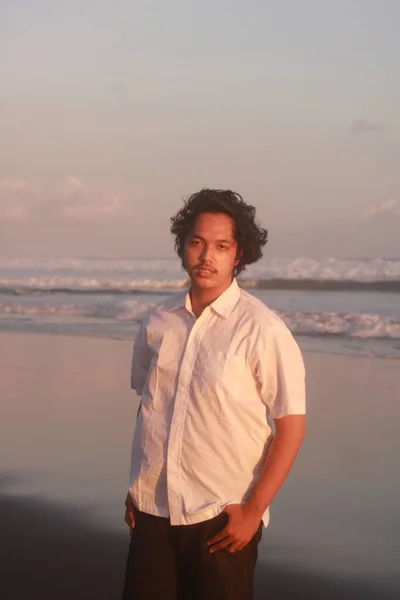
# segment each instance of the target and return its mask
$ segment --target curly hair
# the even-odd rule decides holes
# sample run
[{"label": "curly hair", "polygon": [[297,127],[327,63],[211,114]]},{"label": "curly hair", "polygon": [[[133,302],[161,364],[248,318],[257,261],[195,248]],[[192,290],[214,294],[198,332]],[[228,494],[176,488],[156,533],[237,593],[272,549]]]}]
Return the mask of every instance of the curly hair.
[{"label": "curly hair", "polygon": [[184,201],[184,205],[171,219],[171,232],[175,237],[175,249],[178,255],[182,260],[185,241],[186,237],[192,229],[198,216],[203,213],[224,213],[233,219],[233,234],[238,246],[238,263],[234,270],[235,276],[244,270],[246,266],[259,260],[262,255],[262,248],[267,243],[268,232],[257,224],[255,217],[256,211],[254,207],[244,202],[241,195],[230,190],[222,190],[204,188]]}]

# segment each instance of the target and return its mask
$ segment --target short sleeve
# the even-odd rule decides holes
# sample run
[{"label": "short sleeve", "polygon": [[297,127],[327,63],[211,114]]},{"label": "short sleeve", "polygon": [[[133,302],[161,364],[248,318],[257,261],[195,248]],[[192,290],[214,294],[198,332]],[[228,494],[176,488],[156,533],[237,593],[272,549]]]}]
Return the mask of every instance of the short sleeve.
[{"label": "short sleeve", "polygon": [[138,395],[142,395],[148,372],[150,366],[151,354],[147,342],[146,321],[142,322],[142,323],[134,343],[132,360],[131,375],[131,388],[135,390]]},{"label": "short sleeve", "polygon": [[297,343],[289,330],[283,322],[280,322],[261,334],[258,340],[256,350],[256,375],[262,399],[274,419],[289,415],[304,414],[306,410],[305,377],[305,370],[301,352]]}]

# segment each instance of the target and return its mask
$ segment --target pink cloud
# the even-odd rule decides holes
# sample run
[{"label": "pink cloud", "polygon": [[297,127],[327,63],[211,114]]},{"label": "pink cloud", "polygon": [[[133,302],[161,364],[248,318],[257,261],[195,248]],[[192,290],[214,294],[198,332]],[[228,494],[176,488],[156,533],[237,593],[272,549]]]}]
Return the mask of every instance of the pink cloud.
[{"label": "pink cloud", "polygon": [[23,206],[16,204],[9,204],[3,207],[0,207],[0,220],[11,221],[21,221],[25,220],[28,216],[28,212]]},{"label": "pink cloud", "polygon": [[112,186],[104,184],[101,185],[90,182],[84,182],[75,176],[70,176],[65,181],[60,184],[55,192],[53,201],[47,204],[57,213],[62,217],[75,220],[93,220],[105,218],[129,217],[131,213],[128,195],[125,190],[118,189],[117,186]]},{"label": "pink cloud", "polygon": [[377,203],[376,205],[370,207],[361,217],[362,219],[367,220],[379,215],[385,214],[386,215],[391,215],[396,217],[400,217],[400,201],[392,198]]},{"label": "pink cloud", "polygon": [[7,178],[0,181],[0,188],[7,190],[14,191],[20,191],[25,189],[27,185],[25,181],[20,179],[15,179]]},{"label": "pink cloud", "polygon": [[17,221],[31,217],[61,219],[83,221],[94,221],[108,219],[125,219],[131,217],[133,212],[132,197],[142,195],[139,191],[132,192],[121,186],[114,183],[85,181],[75,175],[71,175],[54,185],[49,185],[25,182],[21,179],[14,179],[8,178],[0,181],[0,219]]},{"label": "pink cloud", "polygon": [[381,130],[384,128],[384,124],[379,122],[375,122],[368,119],[364,117],[360,117],[355,119],[350,128],[353,133],[364,133]]}]

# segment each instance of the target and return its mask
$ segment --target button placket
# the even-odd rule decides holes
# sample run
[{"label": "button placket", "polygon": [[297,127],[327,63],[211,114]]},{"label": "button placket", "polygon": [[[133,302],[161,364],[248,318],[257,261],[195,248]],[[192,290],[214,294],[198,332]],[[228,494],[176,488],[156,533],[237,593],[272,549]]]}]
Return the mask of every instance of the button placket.
[{"label": "button placket", "polygon": [[198,349],[207,326],[207,316],[209,313],[209,309],[205,309],[201,316],[195,322],[189,334],[182,361],[175,399],[168,445],[167,460],[167,491],[171,524],[183,524],[181,511],[182,503],[181,491],[180,464],[182,437],[185,420],[187,405],[188,390],[194,365],[196,358]]}]

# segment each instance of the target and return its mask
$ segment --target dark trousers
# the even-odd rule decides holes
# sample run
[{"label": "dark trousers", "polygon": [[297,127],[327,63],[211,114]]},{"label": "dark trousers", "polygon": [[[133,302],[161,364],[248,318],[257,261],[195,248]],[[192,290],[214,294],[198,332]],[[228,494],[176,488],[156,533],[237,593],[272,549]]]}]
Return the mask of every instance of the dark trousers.
[{"label": "dark trousers", "polygon": [[197,524],[171,527],[169,519],[154,516],[135,510],[135,526],[132,533],[127,563],[123,600],[253,600],[253,577],[262,531],[262,524],[253,538],[245,548],[235,554],[222,550],[210,554],[206,543],[208,539],[220,531],[227,523],[227,514],[223,513],[212,519]]}]

